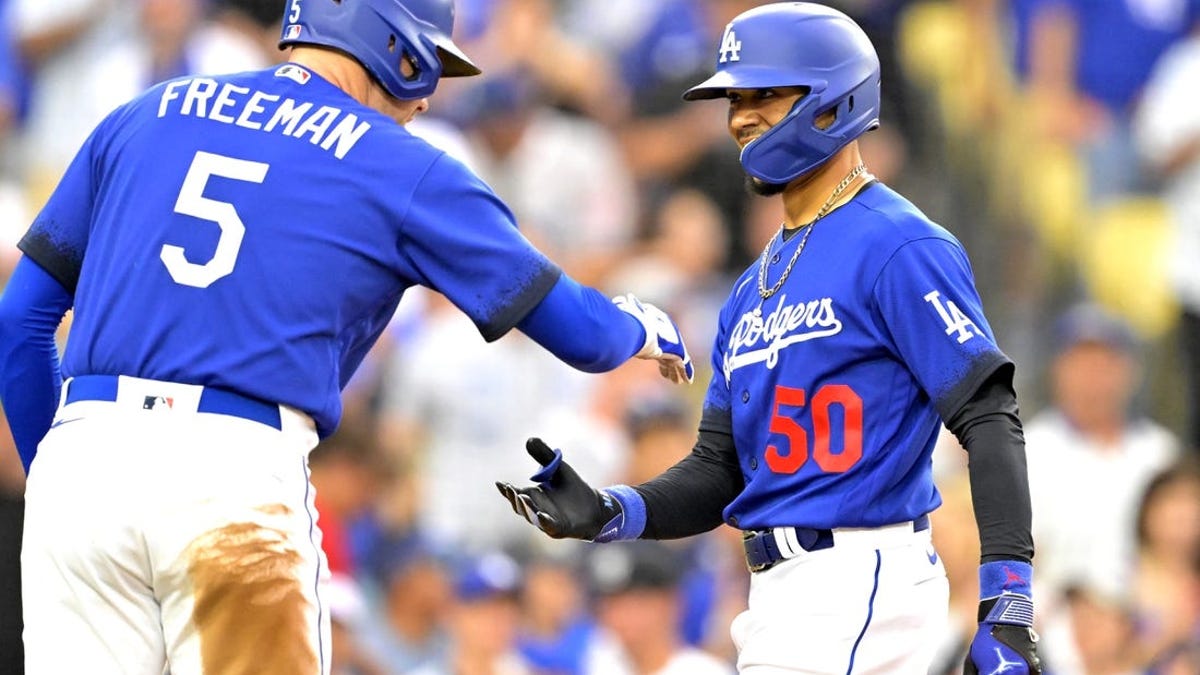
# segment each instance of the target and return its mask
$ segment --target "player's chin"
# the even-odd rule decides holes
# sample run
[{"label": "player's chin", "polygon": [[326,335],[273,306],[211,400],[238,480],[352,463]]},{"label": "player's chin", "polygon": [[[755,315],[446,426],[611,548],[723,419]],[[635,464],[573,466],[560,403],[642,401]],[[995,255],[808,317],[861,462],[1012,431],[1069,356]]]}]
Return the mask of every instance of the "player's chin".
[{"label": "player's chin", "polygon": [[786,184],[780,184],[770,183],[747,174],[746,173],[744,183],[745,187],[748,193],[755,195],[767,197],[780,194],[786,189]]}]

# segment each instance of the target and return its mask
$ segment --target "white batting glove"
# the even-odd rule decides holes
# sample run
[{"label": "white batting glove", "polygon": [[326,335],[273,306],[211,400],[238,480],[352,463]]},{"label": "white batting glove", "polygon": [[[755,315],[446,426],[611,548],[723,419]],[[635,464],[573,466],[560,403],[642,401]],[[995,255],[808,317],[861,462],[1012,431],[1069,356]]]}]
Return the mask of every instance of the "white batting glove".
[{"label": "white batting glove", "polygon": [[693,383],[694,371],[692,361],[677,327],[667,314],[653,305],[641,302],[631,293],[611,299],[615,305],[638,320],[645,329],[646,337],[645,344],[635,356],[639,358],[656,360],[661,374],[675,384],[685,380],[689,383]]}]

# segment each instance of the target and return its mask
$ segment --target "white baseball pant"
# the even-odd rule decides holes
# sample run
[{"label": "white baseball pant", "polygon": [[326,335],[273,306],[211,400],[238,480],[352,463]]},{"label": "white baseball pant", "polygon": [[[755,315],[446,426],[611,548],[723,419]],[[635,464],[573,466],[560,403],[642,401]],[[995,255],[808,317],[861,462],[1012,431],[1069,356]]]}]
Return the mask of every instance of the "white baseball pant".
[{"label": "white baseball pant", "polygon": [[734,618],[730,631],[739,652],[737,668],[741,675],[819,674],[824,675],[926,675],[947,621],[949,589],[944,567],[932,547],[929,529],[914,533],[912,523],[878,528],[833,530],[833,547],[812,552],[800,550],[798,555],[752,575],[748,609]]},{"label": "white baseball pant", "polygon": [[307,468],[307,454],[318,440],[310,417],[280,406],[280,429],[229,414],[202,413],[201,387],[122,377],[114,388],[117,401],[69,401],[66,390],[53,427],[40,446],[27,483],[25,532],[21,556],[27,674],[154,675],[248,674],[329,675],[330,622],[319,587],[329,580]]}]

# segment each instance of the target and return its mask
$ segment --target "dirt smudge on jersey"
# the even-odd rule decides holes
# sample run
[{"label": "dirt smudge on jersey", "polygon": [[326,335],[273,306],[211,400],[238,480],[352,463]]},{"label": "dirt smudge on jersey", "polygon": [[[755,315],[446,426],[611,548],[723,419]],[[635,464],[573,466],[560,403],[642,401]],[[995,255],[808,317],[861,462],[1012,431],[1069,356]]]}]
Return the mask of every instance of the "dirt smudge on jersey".
[{"label": "dirt smudge on jersey", "polygon": [[[203,672],[227,675],[294,675],[319,672],[318,660],[312,645],[313,624],[308,615],[309,604],[295,570],[303,560],[301,554],[289,545],[284,531],[254,523],[229,523],[194,540],[187,550],[188,571],[193,587],[193,620],[198,632]],[[258,509],[271,515],[285,515],[291,511],[282,505],[271,505]]]}]

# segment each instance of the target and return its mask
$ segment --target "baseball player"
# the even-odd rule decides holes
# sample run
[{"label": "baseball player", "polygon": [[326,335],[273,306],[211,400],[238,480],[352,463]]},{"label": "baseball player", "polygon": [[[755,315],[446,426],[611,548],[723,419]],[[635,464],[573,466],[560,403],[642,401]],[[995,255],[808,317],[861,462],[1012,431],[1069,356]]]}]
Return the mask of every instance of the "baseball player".
[{"label": "baseball player", "polygon": [[[634,355],[655,360],[673,380],[691,379],[691,362],[668,316],[628,295],[614,302],[569,278],[518,233],[510,210],[464,166],[406,131],[403,125],[425,110],[440,77],[471,76],[481,72],[452,41],[452,0],[290,0],[285,6],[281,45],[294,47],[290,62],[268,70],[166,81],[113,112],[93,131],[20,244],[22,254],[0,304],[0,393],[29,476],[22,558],[26,657],[28,674],[328,673],[330,624],[322,585],[327,575],[307,467],[307,452],[339,424],[339,393],[391,316],[405,288],[419,284],[440,291],[465,312],[489,342],[517,327],[569,365],[588,371],[610,370]],[[60,370],[53,333],[69,307],[75,312]]]},{"label": "baseball player", "polygon": [[637,538],[666,539],[690,536],[726,523],[742,530],[751,580],[749,607],[730,627],[742,673],[926,673],[947,615],[948,586],[944,568],[930,542],[929,513],[941,503],[931,477],[931,453],[943,422],[966,447],[982,548],[980,621],[966,664],[966,673],[1040,673],[1032,629],[1030,508],[1021,428],[1012,382],[1014,366],[997,346],[983,312],[966,255],[958,240],[865,170],[856,139],[879,124],[880,62],[865,33],[841,12],[816,4],[787,2],[750,9],[728,24],[717,49],[716,74],[683,95],[688,100],[723,98],[728,101],[728,125],[754,192],[782,197],[787,217],[760,256],[737,281],[720,315],[711,378],[694,451],[665,473],[641,485],[592,489],[544,442],[531,438],[527,450],[543,467],[528,487],[497,484],[516,511],[552,537],[574,537],[600,542]]}]

